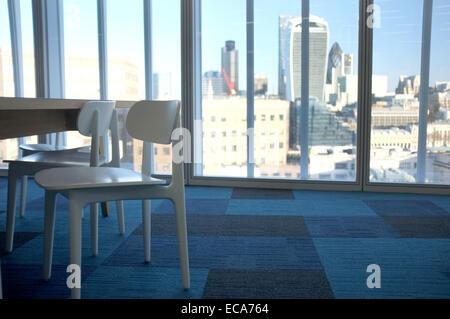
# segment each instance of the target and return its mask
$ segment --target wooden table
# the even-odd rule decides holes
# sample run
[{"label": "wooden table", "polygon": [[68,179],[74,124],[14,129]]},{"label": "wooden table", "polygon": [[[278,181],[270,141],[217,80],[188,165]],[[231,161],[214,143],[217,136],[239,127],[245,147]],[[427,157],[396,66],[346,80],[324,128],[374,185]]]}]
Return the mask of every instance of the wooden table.
[{"label": "wooden table", "polygon": [[[5,139],[44,134],[74,130],[77,130],[77,118],[80,110],[89,100],[61,99],[18,98],[14,98],[0,97],[0,140]],[[117,108],[129,108],[136,102],[132,101],[119,101],[115,103]],[[110,215],[107,203],[102,203],[102,212],[104,216]]]}]

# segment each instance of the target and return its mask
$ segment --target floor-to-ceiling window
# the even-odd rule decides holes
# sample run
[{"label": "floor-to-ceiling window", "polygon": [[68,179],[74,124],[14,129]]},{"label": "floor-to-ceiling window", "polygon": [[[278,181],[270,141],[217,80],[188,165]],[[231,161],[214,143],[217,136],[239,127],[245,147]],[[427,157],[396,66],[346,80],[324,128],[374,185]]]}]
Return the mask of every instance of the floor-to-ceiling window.
[{"label": "floor-to-ceiling window", "polygon": [[[32,5],[31,0],[14,1],[2,0],[0,3],[0,96],[11,97],[36,97],[35,82],[34,49],[33,36],[32,13]],[[13,159],[19,155],[18,145],[22,143],[34,143],[38,140],[36,136],[31,136],[14,139],[0,140],[0,167],[7,167],[1,161],[4,159]]]},{"label": "floor-to-ceiling window", "polygon": [[370,183],[450,184],[450,119],[449,115],[450,89],[450,64],[447,53],[450,49],[450,27],[449,23],[450,11],[450,1],[444,0],[425,1],[421,0],[398,0],[394,1],[375,1],[374,6],[379,15],[373,29],[373,61],[370,151]]},{"label": "floor-to-ceiling window", "polygon": [[[335,1],[324,0],[311,2],[294,0],[270,1],[231,1],[224,2],[204,0],[196,3],[200,8],[201,36],[196,40],[201,42],[201,78],[196,82],[201,92],[201,107],[196,106],[196,111],[202,114],[202,130],[193,131],[202,147],[201,170],[195,173],[199,176],[240,177],[291,180],[356,181],[358,85],[358,30],[359,0]],[[309,24],[302,23],[304,16],[309,20]],[[302,8],[306,2],[308,9]]]},{"label": "floor-to-ceiling window", "polygon": [[[189,181],[197,183],[229,180],[236,185],[245,185],[250,182],[272,186],[295,187],[301,185],[328,186],[339,189],[342,185],[356,190],[367,186],[422,185],[442,186],[450,183],[449,61],[446,54],[448,50],[450,0],[344,0],[340,1],[324,0],[240,0],[224,1],[206,0],[134,1],[126,4],[122,1],[64,0],[60,2],[45,2],[50,6],[60,3],[62,27],[61,39],[48,39],[62,45],[61,71],[64,75],[62,95],[68,98],[129,100],[154,99],[182,99],[185,124],[192,136],[195,169],[189,170]],[[34,66],[33,9],[31,0],[15,1],[0,0],[1,11],[0,48],[0,96],[36,96]],[[140,170],[143,145],[130,137],[125,131],[126,108],[119,107],[120,149],[123,166]],[[171,174],[170,146],[153,145],[153,173]],[[3,158],[18,155],[18,140],[0,141]],[[86,143],[83,137],[69,132],[66,143],[71,146]],[[190,15],[189,25],[181,26],[181,21]],[[25,138],[22,142],[33,142],[35,138]],[[195,33],[189,38],[189,27]]]}]

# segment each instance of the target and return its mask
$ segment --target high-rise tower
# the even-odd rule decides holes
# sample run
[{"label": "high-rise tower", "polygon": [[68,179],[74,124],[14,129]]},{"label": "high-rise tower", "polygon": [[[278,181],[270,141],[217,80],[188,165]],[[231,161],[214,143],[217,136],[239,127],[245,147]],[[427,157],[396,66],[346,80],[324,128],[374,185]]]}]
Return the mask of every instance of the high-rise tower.
[{"label": "high-rise tower", "polygon": [[238,60],[238,51],[235,47],[235,41],[230,40],[225,42],[225,47],[222,48],[222,72],[224,80],[223,87],[223,92],[229,95],[235,95],[239,93],[239,84],[238,79],[239,75]]},{"label": "high-rise tower", "polygon": [[[301,97],[301,56],[302,42],[301,38],[302,26],[302,17],[292,17],[282,16],[280,19],[280,49],[279,92],[282,99],[293,101]],[[309,43],[310,49],[310,57],[309,61],[310,73],[309,83],[310,89],[310,97],[315,97],[320,101],[324,101],[324,90],[326,78],[327,52],[329,34],[328,31],[328,23],[323,19],[312,14],[310,17],[310,39]]]}]

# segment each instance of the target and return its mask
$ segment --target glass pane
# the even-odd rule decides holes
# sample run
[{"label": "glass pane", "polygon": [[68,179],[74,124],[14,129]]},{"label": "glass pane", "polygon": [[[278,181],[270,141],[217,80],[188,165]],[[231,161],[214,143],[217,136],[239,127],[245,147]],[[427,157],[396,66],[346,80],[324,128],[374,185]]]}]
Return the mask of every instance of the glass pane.
[{"label": "glass pane", "polygon": [[255,177],[268,178],[282,178],[295,179],[299,178],[300,168],[298,158],[292,160],[289,156],[291,154],[289,142],[290,132],[290,103],[285,94],[286,87],[285,74],[287,64],[291,61],[287,55],[290,51],[287,46],[287,25],[290,20],[298,19],[301,15],[301,1],[293,0],[284,0],[275,2],[267,0],[254,1],[254,34],[255,58],[254,80],[255,86],[254,109],[255,122],[254,141]]},{"label": "glass pane", "polygon": [[[344,5],[340,2],[328,0],[310,2],[310,32],[309,85],[308,152],[309,156],[308,179],[354,181],[356,176],[356,119],[358,82],[357,77],[358,23],[359,0],[346,0]],[[301,132],[302,48],[302,32],[301,1],[283,0],[276,3],[266,0],[255,1],[255,147],[255,177],[300,179]]]},{"label": "glass pane", "polygon": [[23,64],[24,97],[36,97],[35,74],[34,46],[33,22],[32,4],[32,0],[20,0],[21,14],[22,36]]},{"label": "glass pane", "polygon": [[[381,14],[378,23],[374,23],[372,110],[372,123],[370,154],[370,182],[407,183],[417,183],[419,129],[420,85],[423,7],[423,0],[399,0],[397,1],[375,1],[376,8]],[[449,80],[449,65],[448,58],[444,53],[449,44],[448,39],[448,11],[449,1],[436,1],[434,4],[432,33],[430,81],[430,102],[428,106],[428,130],[426,164],[426,183],[449,183],[448,152],[445,140],[448,129],[448,121],[445,116],[445,83],[441,83]]]},{"label": "glass pane", "polygon": [[107,6],[108,62],[108,98],[118,100],[140,100],[145,98],[144,37],[143,1],[136,1],[109,0],[105,2]]},{"label": "glass pane", "polygon": [[64,35],[65,57],[65,86],[66,98],[73,99],[100,99],[99,74],[98,47],[97,5],[96,1],[84,0],[64,0]]},{"label": "glass pane", "polygon": [[[73,99],[100,99],[99,71],[98,44],[97,7],[97,1],[83,0],[64,0],[64,30],[65,62],[65,88],[66,98]],[[76,147],[84,145],[90,145],[90,139],[82,135],[77,131],[67,131],[67,147]]]},{"label": "glass pane", "polygon": [[450,0],[435,0],[433,3],[433,12],[431,44],[430,75],[430,81],[429,112],[427,132],[426,182],[437,184],[450,184],[450,62],[448,57],[448,53],[450,49]]},{"label": "glass pane", "polygon": [[[340,181],[356,181],[356,159],[357,147],[356,140],[358,97],[358,30],[359,0],[336,1],[330,0],[310,1],[310,76],[309,85],[310,89],[309,120],[309,179]],[[294,104],[291,117],[299,112],[298,106]],[[328,45],[324,44],[327,38]]]},{"label": "glass pane", "polygon": [[14,86],[14,80],[12,58],[10,35],[9,19],[8,10],[7,0],[0,0],[0,96],[7,97],[15,97]]},{"label": "glass pane", "polygon": [[[7,0],[0,0],[0,97],[15,97],[13,68],[11,46],[9,21]],[[2,162],[5,159],[12,159],[18,155],[17,139],[10,139],[6,140],[0,140],[0,168],[5,168],[7,165]]]},{"label": "glass pane", "polygon": [[247,127],[246,66],[246,2],[239,0],[220,1],[208,0],[202,2],[201,22],[202,28],[201,37],[202,53],[202,107],[201,111],[203,122],[202,132],[196,131],[195,134],[202,134],[203,152],[203,166],[202,175],[211,176],[247,177]]},{"label": "glass pane", "polygon": [[[181,63],[180,4],[180,0],[167,0],[163,1],[152,1],[152,44],[153,50],[152,54],[153,64],[153,98],[161,100],[181,99]],[[171,145],[155,145],[154,172],[157,174],[171,174],[172,165],[171,156]]]},{"label": "glass pane", "polygon": [[[119,0],[106,0],[107,12],[107,23],[108,87],[108,98],[116,100],[128,100],[135,101],[145,99],[144,25],[143,1],[130,1],[126,2]],[[125,127],[128,108],[119,110],[119,129],[121,160],[121,166],[140,170],[143,158],[137,154],[142,154],[142,143],[131,138],[128,134]]]}]

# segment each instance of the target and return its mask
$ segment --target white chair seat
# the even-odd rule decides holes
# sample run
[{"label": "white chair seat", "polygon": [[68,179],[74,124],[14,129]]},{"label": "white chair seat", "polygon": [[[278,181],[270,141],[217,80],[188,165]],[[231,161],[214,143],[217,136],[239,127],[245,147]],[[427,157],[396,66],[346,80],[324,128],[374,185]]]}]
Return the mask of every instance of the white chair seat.
[{"label": "white chair seat", "polygon": [[79,189],[104,187],[125,186],[159,185],[167,183],[163,180],[153,178],[125,168],[95,167],[71,167],[69,168],[56,168],[40,171],[35,175],[35,179],[38,185],[48,190],[58,190]]},{"label": "white chair seat", "polygon": [[[18,163],[22,162],[46,164],[54,166],[83,166],[90,167],[90,159],[91,155],[87,152],[77,151],[72,152],[66,151],[57,151],[55,152],[40,152],[30,155],[14,160],[6,160],[3,162],[11,163],[18,162]],[[103,165],[106,160],[104,156],[99,156],[99,165]]]},{"label": "white chair seat", "polygon": [[72,151],[81,149],[85,148],[89,148],[89,145],[81,146],[73,148],[71,148],[63,146],[57,146],[49,144],[22,144],[18,147],[20,147],[20,149],[25,151],[34,153],[39,152],[44,152],[65,151]]}]

